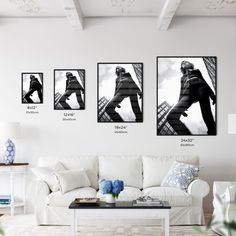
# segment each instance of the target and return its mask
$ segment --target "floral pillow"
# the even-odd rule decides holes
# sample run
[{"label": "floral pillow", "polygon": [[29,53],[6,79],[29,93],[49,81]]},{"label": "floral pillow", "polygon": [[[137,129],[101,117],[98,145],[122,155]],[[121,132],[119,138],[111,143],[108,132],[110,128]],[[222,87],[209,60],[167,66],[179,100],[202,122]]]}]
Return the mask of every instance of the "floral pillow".
[{"label": "floral pillow", "polygon": [[199,167],[197,166],[184,163],[177,162],[175,161],[172,165],[166,176],[164,178],[161,184],[161,186],[172,187],[176,187],[181,189],[187,191],[189,185],[195,178],[199,176]]}]

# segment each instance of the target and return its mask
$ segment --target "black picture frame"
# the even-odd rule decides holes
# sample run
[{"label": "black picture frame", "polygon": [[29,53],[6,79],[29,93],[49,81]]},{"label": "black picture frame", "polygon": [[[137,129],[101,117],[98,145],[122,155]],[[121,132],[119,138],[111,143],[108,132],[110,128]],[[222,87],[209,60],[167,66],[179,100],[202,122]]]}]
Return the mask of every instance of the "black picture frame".
[{"label": "black picture frame", "polygon": [[[85,69],[54,69],[54,91],[53,96],[54,94],[53,104],[54,110],[65,110],[69,111],[76,110],[85,110],[86,87],[86,74]],[[75,76],[77,82],[73,81],[67,84],[67,73],[71,73],[74,79]],[[69,88],[69,93],[66,87],[68,86],[73,86]],[[73,96],[71,100],[71,95]]]},{"label": "black picture frame", "polygon": [[[41,72],[22,72],[21,75],[21,103],[24,104],[43,104],[44,94],[43,73]],[[33,78],[32,79],[36,81],[32,82],[31,81],[31,76],[35,77]]]},{"label": "black picture frame", "polygon": [[[217,136],[217,56],[158,56],[156,59],[156,79],[157,83],[156,90],[156,131],[157,136]],[[215,104],[213,108],[212,102],[213,100],[209,98],[211,105],[211,110],[215,123],[215,129],[209,129],[209,127],[213,127],[213,122],[209,122],[210,118],[207,122],[208,123],[208,127],[204,121],[202,114],[202,110],[200,107],[202,121],[200,122],[202,123],[204,122],[205,128],[204,133],[202,127],[198,129],[200,132],[194,132],[183,122],[182,122],[188,130],[189,132],[177,128],[178,133],[173,127],[176,123],[176,119],[174,119],[172,115],[176,115],[177,114],[176,110],[172,110],[173,108],[179,102],[177,98],[175,105],[171,104],[168,104],[169,101],[159,97],[164,93],[163,83],[164,75],[170,77],[165,80],[169,83],[171,82],[166,80],[171,79],[175,64],[168,68],[167,64],[164,66],[167,68],[164,72],[164,67],[160,68],[160,63],[161,58],[163,60],[162,63],[164,63],[165,59],[173,59],[174,64],[174,60],[179,61],[189,61],[194,64],[202,64],[203,69],[205,65],[204,73],[197,67],[193,69],[199,69],[204,77],[206,70],[208,74],[207,78],[207,82],[205,81],[210,87],[214,93],[215,97]],[[181,78],[176,77],[180,84]],[[199,108],[201,102],[197,101],[194,103],[199,103]],[[173,126],[168,122],[168,120],[174,124]],[[160,78],[160,74],[162,74],[163,78]],[[181,63],[179,67],[179,73],[180,71]],[[192,123],[190,127],[194,127]],[[170,93],[166,93],[166,97],[167,95]],[[170,113],[171,109],[173,113]],[[161,87],[163,91],[160,90]],[[159,82],[162,81],[162,84]],[[199,62],[196,61],[199,60]]]},{"label": "black picture frame", "polygon": [[[141,62],[98,62],[97,65],[97,122],[100,123],[142,123],[143,121],[143,63]],[[117,80],[116,69],[117,67],[121,67],[125,68],[125,72],[131,75],[131,81],[134,86],[132,91],[139,91],[135,97],[135,92],[133,92],[134,94],[130,100],[128,105],[127,95],[121,99],[121,100],[116,107],[112,102],[113,108],[109,109],[109,114],[106,111],[108,103],[115,99],[114,93],[112,94],[113,89],[115,92],[116,84],[116,78]],[[101,80],[106,81],[112,84],[111,89],[102,89],[108,94],[109,91],[109,96],[102,93]],[[112,68],[111,72],[105,74],[102,79],[100,75],[100,70],[103,65],[103,68],[108,67]],[[114,113],[118,113],[119,119],[114,119]],[[120,108],[118,109],[123,109],[118,112],[113,110]],[[127,109],[127,112],[124,111],[124,107]],[[113,117],[113,119],[109,116],[110,113]],[[130,106],[132,110],[126,108]],[[120,115],[123,111],[123,117]],[[127,105],[121,106],[126,103]]]}]

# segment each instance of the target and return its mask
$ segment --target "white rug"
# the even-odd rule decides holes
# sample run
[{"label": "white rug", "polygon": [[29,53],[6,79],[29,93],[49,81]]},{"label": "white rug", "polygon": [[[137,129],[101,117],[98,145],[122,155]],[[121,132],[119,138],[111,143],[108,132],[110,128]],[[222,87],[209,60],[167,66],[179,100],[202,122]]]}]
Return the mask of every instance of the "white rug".
[{"label": "white rug", "polygon": [[[34,219],[34,215],[18,215],[13,217],[9,216],[0,217],[0,220],[5,231],[5,236],[71,236],[70,226],[37,226]],[[160,227],[148,226],[87,226],[78,226],[78,236],[155,236],[159,236],[163,235],[160,230]],[[171,226],[170,231],[170,236],[202,236],[203,234],[199,232],[194,226]],[[205,232],[203,236],[215,236],[214,232]],[[199,225],[197,228],[200,229]]]}]

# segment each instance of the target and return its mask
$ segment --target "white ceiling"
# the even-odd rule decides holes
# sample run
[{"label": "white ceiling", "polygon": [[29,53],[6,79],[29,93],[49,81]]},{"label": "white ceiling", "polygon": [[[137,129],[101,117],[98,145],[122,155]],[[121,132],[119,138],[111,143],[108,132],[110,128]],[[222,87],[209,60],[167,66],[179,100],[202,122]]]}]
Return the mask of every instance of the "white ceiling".
[{"label": "white ceiling", "polygon": [[[159,16],[160,13],[166,0],[75,0],[80,2],[82,12],[85,17],[96,17],[119,16]],[[47,16],[66,16],[62,3],[63,0],[0,0],[0,17],[13,17],[38,16],[42,17]],[[236,0],[182,0],[175,15],[202,16],[236,16]],[[20,6],[19,2],[26,3]]]}]

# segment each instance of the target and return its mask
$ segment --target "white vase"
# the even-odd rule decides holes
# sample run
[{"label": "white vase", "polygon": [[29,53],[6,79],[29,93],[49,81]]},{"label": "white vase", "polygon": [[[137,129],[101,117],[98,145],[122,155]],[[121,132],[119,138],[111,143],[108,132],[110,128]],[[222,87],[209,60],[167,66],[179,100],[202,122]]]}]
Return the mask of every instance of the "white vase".
[{"label": "white vase", "polygon": [[116,202],[115,197],[111,194],[107,194],[106,193],[105,198],[106,203],[114,204]]}]

